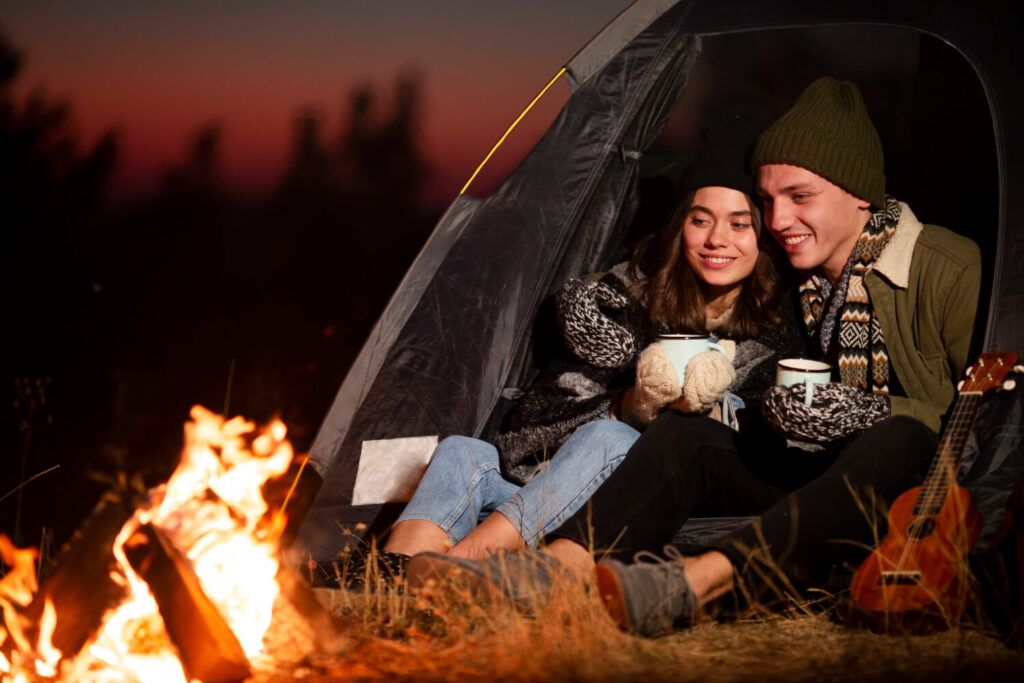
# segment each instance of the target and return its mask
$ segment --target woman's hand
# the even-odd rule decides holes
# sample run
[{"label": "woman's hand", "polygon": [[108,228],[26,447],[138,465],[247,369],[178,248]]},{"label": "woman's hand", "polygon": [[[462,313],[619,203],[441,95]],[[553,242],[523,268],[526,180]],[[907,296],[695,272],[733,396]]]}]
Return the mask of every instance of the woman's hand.
[{"label": "woman's hand", "polygon": [[648,425],[663,408],[681,396],[681,388],[678,382],[678,374],[664,347],[654,342],[641,352],[637,361],[636,378],[636,386],[624,396],[622,409],[623,417],[628,421]]},{"label": "woman's hand", "polygon": [[726,391],[735,379],[736,373],[732,363],[735,356],[735,342],[728,340],[720,340],[719,344],[727,353],[711,350],[694,355],[687,364],[680,398],[671,407],[682,412],[703,414],[709,411],[723,400]]},{"label": "woman's hand", "polygon": [[606,311],[623,311],[629,304],[629,299],[604,282],[574,278],[565,282],[555,297],[557,318],[566,346],[580,359],[598,368],[612,368],[625,366],[636,356],[638,345],[635,333],[610,317]]}]

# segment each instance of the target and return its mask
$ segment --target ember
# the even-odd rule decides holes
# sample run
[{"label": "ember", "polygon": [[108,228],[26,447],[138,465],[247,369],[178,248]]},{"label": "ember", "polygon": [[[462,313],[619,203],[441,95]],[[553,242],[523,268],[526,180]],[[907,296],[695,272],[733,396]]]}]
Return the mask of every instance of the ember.
[{"label": "ember", "polygon": [[[19,680],[28,675],[55,676],[74,681],[230,681],[243,679],[262,662],[264,636],[270,627],[286,570],[278,563],[279,541],[286,521],[281,509],[270,515],[261,491],[267,481],[287,473],[294,457],[283,422],[276,421],[257,431],[255,425],[239,417],[227,420],[196,405],[185,428],[186,440],[180,463],[168,482],[149,491],[148,498],[121,526],[110,526],[120,506],[105,500],[72,545],[90,545],[110,527],[107,546],[115,561],[106,577],[121,599],[110,601],[95,632],[82,647],[87,626],[66,627],[70,620],[88,622],[88,608],[63,609],[63,603],[82,604],[82,586],[67,574],[76,572],[75,560],[83,557],[82,550],[63,554],[54,579],[37,591],[34,566],[35,550],[17,550],[5,537],[0,537],[0,556],[11,569],[0,584],[0,600],[6,628],[0,630],[3,679]],[[294,595],[299,583],[285,580],[293,606],[297,599],[309,613],[309,599]]]}]

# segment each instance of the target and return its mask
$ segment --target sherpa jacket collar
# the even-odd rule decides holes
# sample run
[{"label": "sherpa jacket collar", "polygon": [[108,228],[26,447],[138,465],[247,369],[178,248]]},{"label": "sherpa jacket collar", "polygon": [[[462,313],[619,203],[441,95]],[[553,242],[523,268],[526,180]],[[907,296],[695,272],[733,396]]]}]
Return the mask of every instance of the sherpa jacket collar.
[{"label": "sherpa jacket collar", "polygon": [[877,273],[883,276],[895,286],[906,289],[908,285],[912,256],[916,242],[924,227],[906,203],[899,202],[900,212],[896,231],[874,264],[872,269]]}]

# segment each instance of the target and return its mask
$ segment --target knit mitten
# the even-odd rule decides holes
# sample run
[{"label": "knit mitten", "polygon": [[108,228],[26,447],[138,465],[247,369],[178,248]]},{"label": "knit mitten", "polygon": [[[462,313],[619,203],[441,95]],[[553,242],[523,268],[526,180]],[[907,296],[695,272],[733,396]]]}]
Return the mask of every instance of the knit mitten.
[{"label": "knit mitten", "polygon": [[735,357],[735,343],[729,340],[724,340],[718,343],[726,350],[726,355],[714,349],[694,355],[688,362],[685,369],[681,398],[673,404],[672,408],[682,412],[703,414],[709,411],[723,400],[726,391],[737,375],[731,360]]},{"label": "knit mitten", "polygon": [[666,405],[680,397],[681,391],[678,381],[678,374],[664,347],[655,342],[642,351],[637,361],[636,382],[629,401],[624,402],[623,410],[632,417],[634,421],[644,425],[649,424]]},{"label": "knit mitten", "polygon": [[890,402],[888,396],[869,392],[846,384],[836,382],[814,387],[812,406],[805,405],[806,387],[802,384],[787,387],[775,386],[766,392],[762,407],[763,416],[779,433],[790,439],[818,443],[829,443],[858,433],[890,416]]},{"label": "knit mitten", "polygon": [[567,281],[556,295],[556,313],[565,343],[576,356],[595,367],[606,368],[621,367],[630,362],[639,350],[635,334],[609,317],[601,308],[617,311],[626,309],[629,304],[629,299],[604,282],[575,278]]}]

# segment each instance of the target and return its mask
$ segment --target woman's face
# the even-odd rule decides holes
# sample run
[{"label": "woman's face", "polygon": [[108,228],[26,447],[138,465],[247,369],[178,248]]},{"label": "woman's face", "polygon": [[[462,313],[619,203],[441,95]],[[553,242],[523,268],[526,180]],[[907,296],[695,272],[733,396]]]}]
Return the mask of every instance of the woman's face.
[{"label": "woman's face", "polygon": [[686,260],[698,278],[708,286],[708,293],[714,298],[724,295],[738,294],[743,282],[753,271],[759,254],[757,235],[753,226],[749,202],[746,195],[739,191],[723,187],[704,187],[697,191],[683,224],[683,246]]}]

